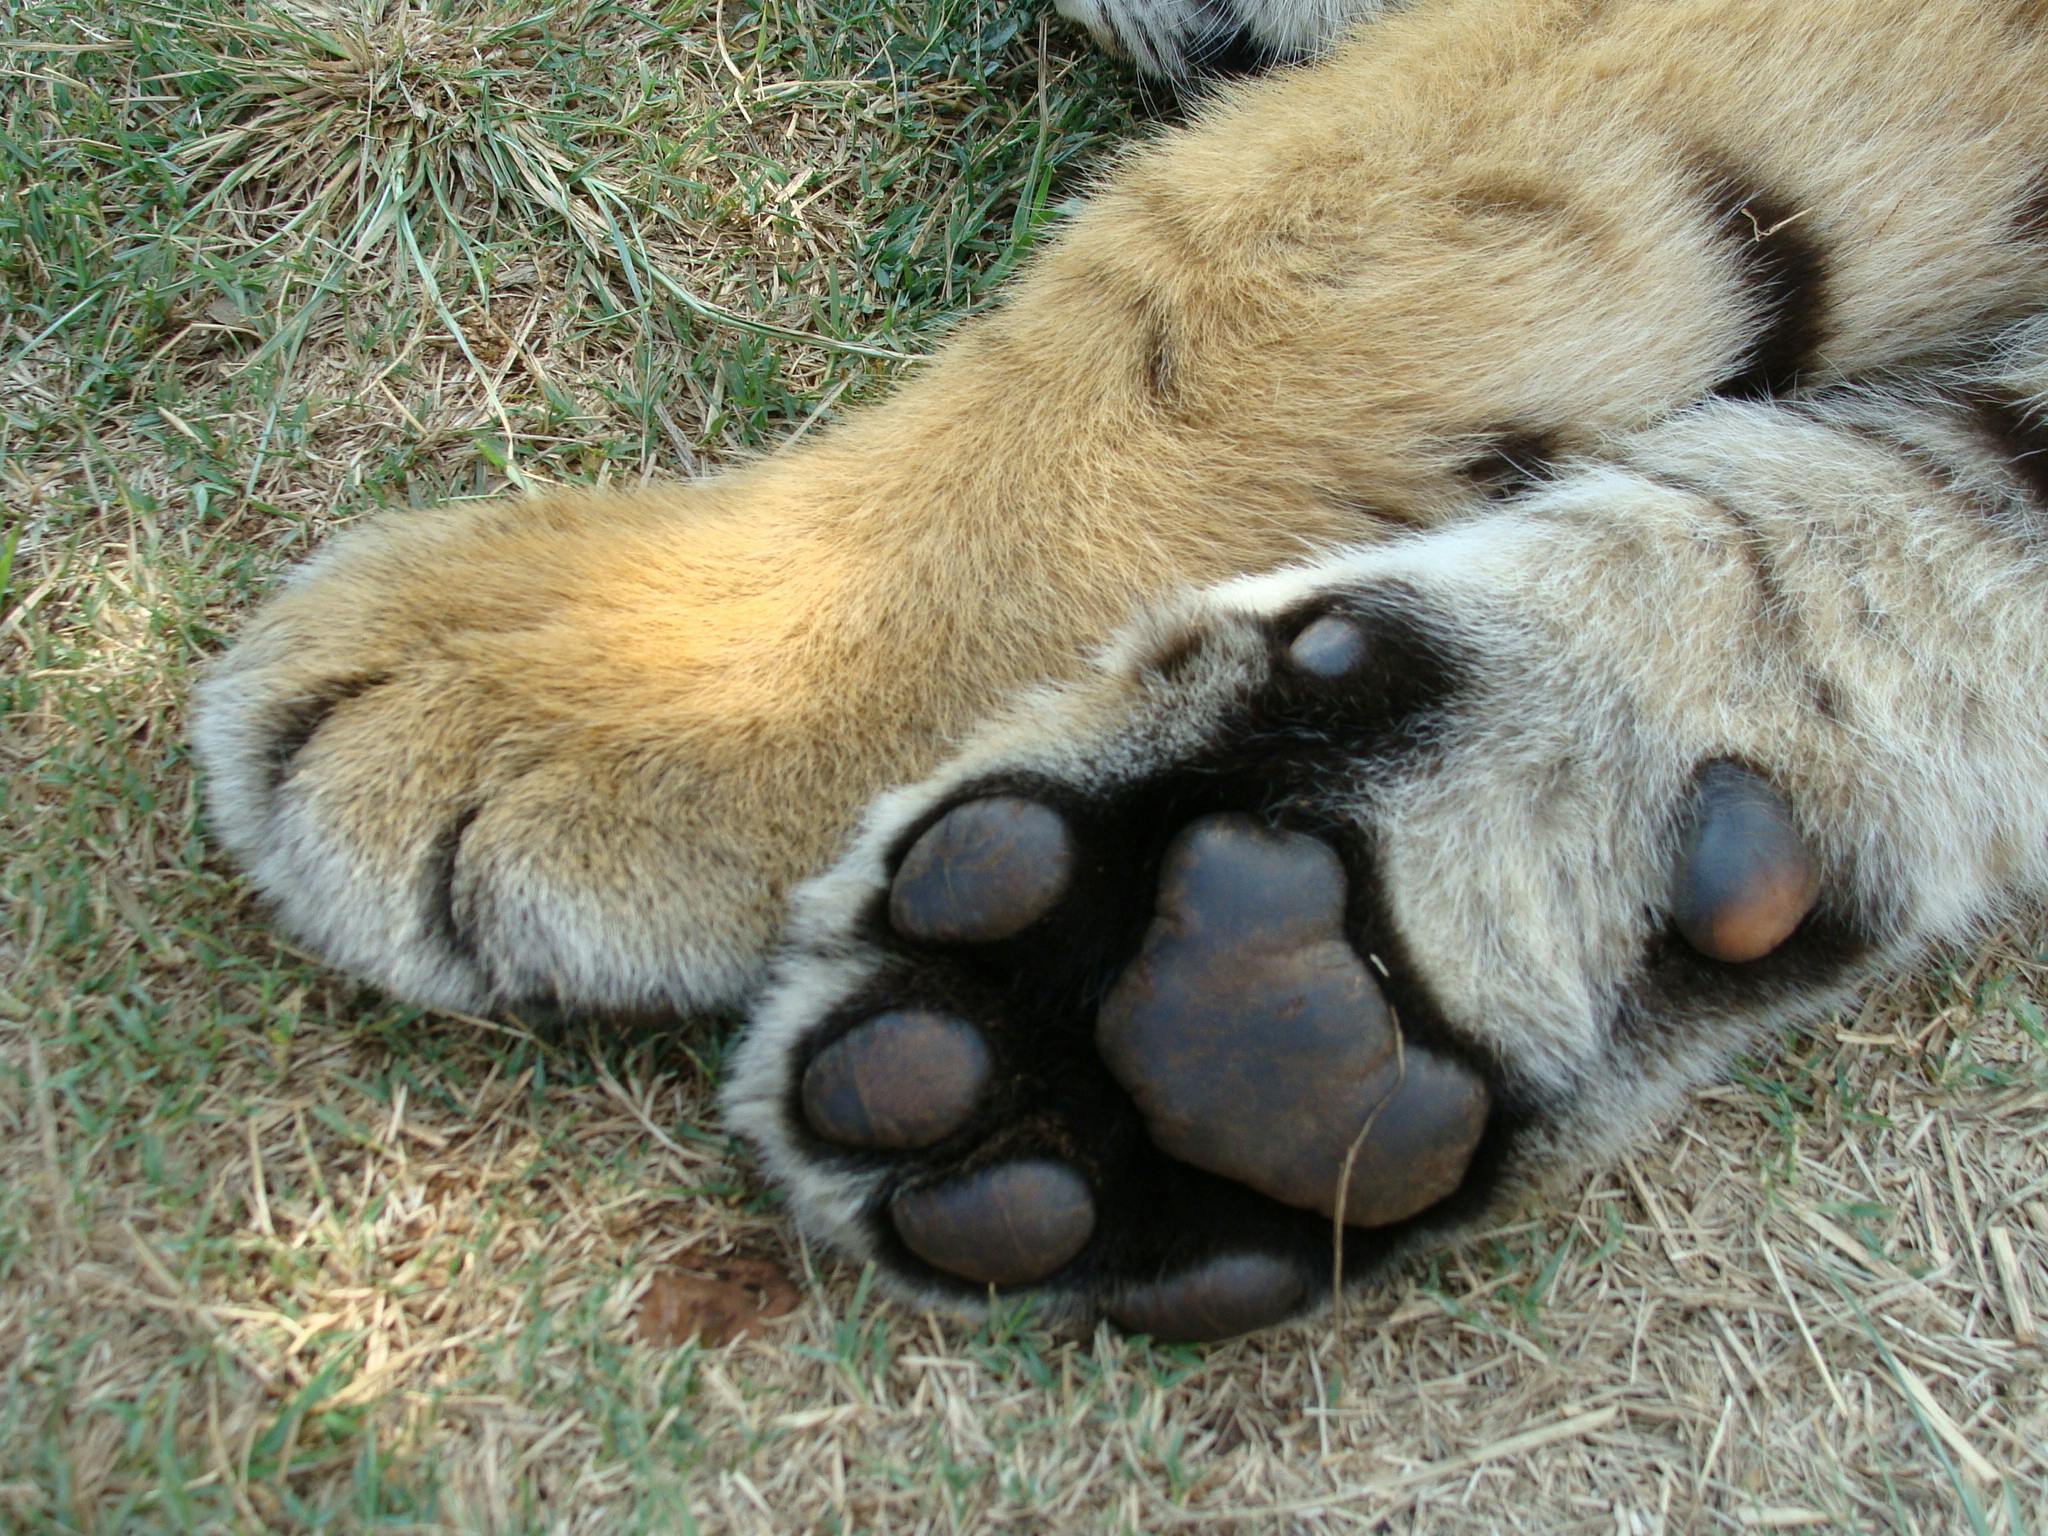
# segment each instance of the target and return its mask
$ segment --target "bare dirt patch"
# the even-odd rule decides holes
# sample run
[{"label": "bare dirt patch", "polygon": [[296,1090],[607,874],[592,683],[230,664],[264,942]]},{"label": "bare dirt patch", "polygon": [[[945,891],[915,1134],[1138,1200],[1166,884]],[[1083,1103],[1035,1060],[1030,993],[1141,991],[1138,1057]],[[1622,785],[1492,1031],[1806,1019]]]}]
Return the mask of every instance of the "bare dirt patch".
[{"label": "bare dirt patch", "polygon": [[800,1293],[780,1266],[771,1260],[733,1256],[721,1259],[686,1253],[652,1274],[634,1317],[638,1341],[654,1347],[673,1347],[692,1341],[713,1349],[759,1333],[765,1324],[790,1315],[800,1303]]}]

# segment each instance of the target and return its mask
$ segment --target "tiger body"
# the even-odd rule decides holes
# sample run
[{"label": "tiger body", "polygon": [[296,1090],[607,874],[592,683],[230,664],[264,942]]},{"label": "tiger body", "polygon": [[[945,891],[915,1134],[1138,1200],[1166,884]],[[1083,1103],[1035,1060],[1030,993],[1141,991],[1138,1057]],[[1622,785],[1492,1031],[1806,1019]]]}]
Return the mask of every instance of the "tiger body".
[{"label": "tiger body", "polygon": [[[1228,93],[1191,128],[1134,151],[1013,288],[883,404],[791,451],[704,483],[388,517],[338,539],[291,578],[205,685],[196,730],[217,830],[293,930],[337,964],[428,1004],[704,1011],[757,999],[794,889],[839,854],[878,791],[950,768],[870,815],[845,862],[813,887],[734,1086],[735,1111],[814,1224],[936,1295],[962,1291],[875,1226],[891,1194],[955,1171],[842,1158],[792,1119],[791,1088],[850,994],[890,968],[854,933],[917,816],[1002,763],[1027,763],[1084,797],[1227,735],[1265,666],[1230,636],[1329,590],[1412,592],[1476,677],[1443,727],[1457,751],[1321,802],[1317,815],[1371,826],[1386,910],[1446,1039],[1515,1119],[1500,1168],[1533,1172],[1625,1139],[1744,1038],[2037,892],[2048,875],[2048,741],[2039,724],[2044,487],[2031,403],[2048,385],[2030,318],[2048,298],[2048,19],[2037,6],[1861,0],[1454,0],[1378,20],[1326,62]],[[1668,878],[1673,796],[1704,759],[1761,763],[1786,789],[1828,880],[1808,943],[1737,977],[1644,959]],[[1137,1282],[1092,1247],[1044,1284],[1083,1311]],[[1590,783],[1567,832],[1527,815],[1538,782]],[[1231,657],[1155,687],[1145,658],[1190,651]],[[1019,687],[1070,679],[981,728]],[[1196,598],[1178,594],[1286,566],[1290,573]]]}]

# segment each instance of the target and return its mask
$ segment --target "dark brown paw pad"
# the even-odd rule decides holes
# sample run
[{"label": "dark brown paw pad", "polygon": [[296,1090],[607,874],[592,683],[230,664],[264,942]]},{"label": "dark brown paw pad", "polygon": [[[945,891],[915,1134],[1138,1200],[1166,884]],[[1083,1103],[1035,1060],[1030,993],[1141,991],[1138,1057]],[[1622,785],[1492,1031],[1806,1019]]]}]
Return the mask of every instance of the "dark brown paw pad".
[{"label": "dark brown paw pad", "polygon": [[864,1149],[907,1150],[931,1146],[957,1130],[973,1113],[993,1068],[989,1051],[979,1031],[961,1019],[920,1009],[891,1010],[866,1021],[817,1052],[802,1077],[801,1096],[805,1119],[818,1135],[842,1146]]},{"label": "dark brown paw pad", "polygon": [[1784,796],[1764,778],[1731,762],[1710,763],[1700,774],[1674,878],[1672,901],[1675,925],[1688,944],[1707,958],[1734,963],[1760,960],[1792,936],[1812,908],[1819,890],[1819,866],[1797,829]]},{"label": "dark brown paw pad", "polygon": [[1308,1295],[1307,1278],[1294,1263],[1266,1253],[1235,1253],[1212,1258],[1171,1277],[1130,1287],[1108,1311],[1112,1320],[1127,1331],[1146,1334],[1162,1342],[1197,1342],[1224,1339],[1272,1326],[1299,1312]]},{"label": "dark brown paw pad", "polygon": [[1020,797],[1000,796],[966,802],[945,813],[919,836],[904,858],[891,885],[888,916],[895,931],[910,939],[938,942],[988,942],[1013,936],[1050,912],[1065,893],[1073,870],[1073,843],[1064,819],[1052,808]]},{"label": "dark brown paw pad", "polygon": [[890,1200],[889,1214],[898,1236],[912,1252],[935,1269],[979,1284],[1001,1286],[1025,1285],[1046,1279],[1076,1256],[1093,1234],[1096,1217],[1093,1195],[1081,1175],[1065,1164],[1048,1159],[1031,1159],[997,1165],[935,1185],[903,1191]]},{"label": "dark brown paw pad", "polygon": [[1190,823],[1167,849],[1154,919],[1138,955],[1115,983],[1097,1017],[1097,1045],[1103,1059],[1138,1107],[1152,1140],[1169,1156],[1248,1186],[1276,1200],[1368,1227],[1415,1215],[1456,1191],[1483,1132],[1491,1099],[1483,1080],[1461,1064],[1402,1038],[1371,970],[1345,937],[1346,875],[1334,850],[1313,836],[1267,828],[1246,815],[1215,815]]}]

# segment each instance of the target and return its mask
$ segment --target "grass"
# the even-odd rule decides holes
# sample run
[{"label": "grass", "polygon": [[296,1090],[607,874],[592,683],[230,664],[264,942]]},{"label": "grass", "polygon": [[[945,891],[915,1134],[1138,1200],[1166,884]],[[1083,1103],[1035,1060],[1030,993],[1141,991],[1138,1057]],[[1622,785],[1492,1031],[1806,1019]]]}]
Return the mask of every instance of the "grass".
[{"label": "grass", "polygon": [[[0,1530],[49,1531],[1387,1528],[1718,1529],[1759,1522],[1835,1528],[2041,1530],[2048,1493],[2048,1387],[1989,1242],[1999,1232],[2048,1310],[2045,957],[2021,936],[1870,998],[1700,1099],[1664,1141],[1316,1325],[1206,1352],[1044,1334],[1024,1309],[960,1328],[876,1298],[864,1276],[813,1263],[715,1127],[716,1036],[550,1031],[422,1014],[356,991],[279,943],[204,840],[181,725],[190,679],[283,565],[350,518],[518,485],[696,471],[774,442],[876,389],[990,294],[1136,121],[1132,81],[1015,5],[450,3],[40,3],[0,18],[0,689],[6,926],[0,949]],[[798,1279],[797,1312],[725,1347],[649,1345],[635,1321],[648,1285],[731,1254],[774,1263]],[[1905,1383],[1917,1382],[1995,1479],[1986,1486]]]}]

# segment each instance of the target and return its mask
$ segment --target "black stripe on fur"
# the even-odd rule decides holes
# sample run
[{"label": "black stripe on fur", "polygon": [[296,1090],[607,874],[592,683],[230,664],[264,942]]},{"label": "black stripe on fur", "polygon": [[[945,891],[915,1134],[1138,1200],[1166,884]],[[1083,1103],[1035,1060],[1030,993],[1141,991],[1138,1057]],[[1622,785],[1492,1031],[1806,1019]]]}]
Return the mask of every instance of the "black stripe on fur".
[{"label": "black stripe on fur", "polygon": [[1825,324],[1828,272],[1824,250],[1802,223],[1806,210],[1776,197],[1752,179],[1710,158],[1706,163],[1707,195],[1715,236],[1731,254],[1755,323],[1752,339],[1714,388],[1714,394],[1741,399],[1761,399],[1790,394],[1813,368]]}]

